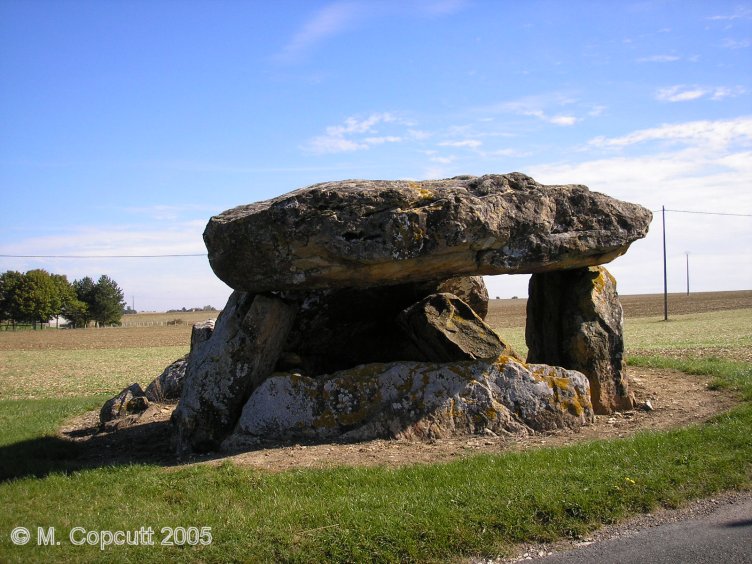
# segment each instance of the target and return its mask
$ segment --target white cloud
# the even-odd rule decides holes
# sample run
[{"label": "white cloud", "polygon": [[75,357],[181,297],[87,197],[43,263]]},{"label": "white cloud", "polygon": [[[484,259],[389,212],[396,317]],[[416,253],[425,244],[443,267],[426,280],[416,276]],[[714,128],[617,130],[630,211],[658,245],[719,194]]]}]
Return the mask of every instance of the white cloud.
[{"label": "white cloud", "polygon": [[402,137],[396,136],[384,136],[380,137],[368,137],[364,139],[365,145],[372,145],[379,144],[400,142],[403,140]]},{"label": "white cloud", "polygon": [[740,49],[749,48],[752,44],[752,40],[748,39],[744,39],[738,40],[730,38],[725,38],[722,43],[721,46],[728,49]]},{"label": "white cloud", "polygon": [[559,115],[548,118],[549,122],[555,125],[566,126],[570,126],[576,124],[578,120],[576,117],[572,116],[563,115]]},{"label": "white cloud", "polygon": [[407,123],[390,113],[375,113],[365,118],[348,117],[341,125],[329,126],[325,128],[325,133],[310,140],[302,147],[305,151],[317,154],[326,154],[355,151],[368,149],[374,145],[378,145],[386,143],[394,143],[403,141],[403,137],[395,135],[372,135],[378,133],[376,126],[380,124],[402,124]]},{"label": "white cloud", "polygon": [[[752,118],[740,118],[736,120],[693,122],[640,130],[612,139],[598,138],[597,146],[633,147],[632,155],[593,159],[577,163],[555,163],[530,166],[527,172],[544,184],[582,183],[594,190],[621,199],[641,204],[655,211],[665,205],[667,209],[714,212],[752,213],[752,149]],[[680,291],[683,280],[684,251],[690,251],[693,273],[693,287],[695,291],[747,289],[752,276],[752,235],[749,218],[667,212],[669,291]],[[647,238],[634,244],[628,253],[607,267],[618,278],[620,293],[660,292],[662,288],[662,267],[661,216],[654,212],[654,220]],[[661,152],[638,144],[653,140],[679,141],[681,146],[667,145]]]},{"label": "white cloud", "polygon": [[422,19],[452,15],[465,7],[467,0],[419,0],[412,2],[375,2],[364,0],[352,0],[335,2],[325,5],[308,19],[277,54],[276,59],[281,62],[292,63],[300,60],[319,44],[330,38],[356,29],[366,21],[380,18],[409,17]]},{"label": "white cloud", "polygon": [[668,87],[659,89],[656,94],[656,98],[661,101],[675,102],[695,100],[706,96],[708,93],[707,89],[696,87],[692,88],[688,88],[682,85]]},{"label": "white cloud", "polygon": [[637,61],[642,63],[647,62],[662,63],[675,62],[680,60],[680,57],[675,55],[659,54],[661,55],[655,55],[644,57],[637,59]]},{"label": "white cloud", "polygon": [[362,3],[350,2],[337,2],[323,7],[310,19],[304,25],[291,39],[277,56],[279,61],[291,62],[300,58],[318,43],[330,37],[341,33],[355,26],[366,14],[366,5]]},{"label": "white cloud", "polygon": [[456,160],[456,157],[452,155],[444,157],[434,156],[430,157],[430,160],[437,163],[442,164],[450,164]]},{"label": "white cloud", "polygon": [[752,9],[746,6],[738,6],[732,14],[723,14],[711,16],[705,19],[716,21],[732,21],[738,19],[752,19]]},{"label": "white cloud", "polygon": [[624,136],[612,138],[598,137],[591,140],[589,145],[599,147],[623,147],[649,141],[657,141],[678,142],[700,146],[723,147],[734,141],[749,143],[752,139],[752,118],[748,117],[735,118],[737,119],[711,121],[707,120],[688,122],[676,124],[666,124],[653,128],[639,130]]},{"label": "white cloud", "polygon": [[479,147],[483,144],[481,141],[474,139],[467,139],[465,140],[446,141],[438,143],[439,146],[451,147],[466,148],[474,149]]},{"label": "white cloud", "polygon": [[558,115],[552,116],[540,109],[526,109],[522,108],[517,112],[521,115],[530,116],[551,124],[561,126],[570,126],[576,124],[579,120],[577,117],[569,115]]},{"label": "white cloud", "polygon": [[735,97],[746,93],[746,89],[742,86],[728,87],[723,86],[717,87],[674,85],[675,86],[666,87],[659,89],[656,94],[656,99],[660,101],[677,102],[692,101],[707,97],[715,101],[719,101],[731,97]]}]

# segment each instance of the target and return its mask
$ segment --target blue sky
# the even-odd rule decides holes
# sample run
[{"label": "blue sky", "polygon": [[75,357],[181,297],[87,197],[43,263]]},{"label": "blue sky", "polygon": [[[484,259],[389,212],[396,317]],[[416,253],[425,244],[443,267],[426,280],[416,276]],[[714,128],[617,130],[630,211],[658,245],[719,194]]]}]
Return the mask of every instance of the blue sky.
[{"label": "blue sky", "polygon": [[[0,255],[123,255],[204,253],[201,233],[209,217],[235,205],[266,199],[315,182],[348,178],[417,179],[522,171],[545,183],[577,183],[651,208],[752,214],[752,3],[715,1],[484,1],[480,0],[352,1],[150,1],[128,2],[0,0],[0,186],[2,217]],[[0,271],[42,268],[74,278],[110,274],[124,289],[128,302],[144,310],[224,304],[230,290],[213,276],[205,257],[149,259],[35,259],[0,257]],[[685,290],[685,252],[689,252],[693,291],[752,289],[752,217],[667,213],[670,292]],[[649,236],[610,266],[622,294],[662,292],[661,223],[657,213]],[[526,295],[526,276],[487,278],[491,296]]]}]

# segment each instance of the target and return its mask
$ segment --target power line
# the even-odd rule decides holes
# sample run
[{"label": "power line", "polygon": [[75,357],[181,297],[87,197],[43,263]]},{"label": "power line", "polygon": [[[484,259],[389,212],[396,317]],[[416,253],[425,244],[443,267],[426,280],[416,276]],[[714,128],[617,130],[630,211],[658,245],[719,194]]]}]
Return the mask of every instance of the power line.
[{"label": "power line", "polygon": [[165,254],[143,255],[22,255],[0,254],[0,258],[53,258],[76,259],[98,259],[102,258],[111,259],[136,258],[161,258],[184,257],[207,257],[206,253],[200,254]]},{"label": "power line", "polygon": [[[0,258],[28,258],[51,259],[113,259],[146,258],[171,258],[194,257],[206,257],[208,253],[201,253],[197,254],[162,254],[140,255],[24,255],[0,254]],[[746,214],[718,212],[683,210],[663,208],[658,210],[651,210],[655,213],[662,213],[669,212],[721,216],[752,217],[752,214]]]},{"label": "power line", "polygon": [[725,216],[748,217],[752,217],[752,214],[727,213],[721,212],[694,211],[686,210],[679,210],[666,208],[665,210],[651,210],[655,213],[661,212],[663,211],[667,212],[682,213],[697,214],[708,215]]}]

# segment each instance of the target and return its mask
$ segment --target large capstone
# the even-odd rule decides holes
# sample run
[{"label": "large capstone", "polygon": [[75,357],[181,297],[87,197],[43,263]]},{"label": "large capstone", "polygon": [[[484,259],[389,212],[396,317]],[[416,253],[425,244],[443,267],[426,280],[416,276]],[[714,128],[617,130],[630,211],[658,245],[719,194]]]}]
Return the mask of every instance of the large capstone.
[{"label": "large capstone", "polygon": [[551,364],[582,372],[589,378],[593,406],[596,413],[607,414],[615,410],[630,409],[635,401],[629,391],[624,360],[623,313],[613,276],[602,266],[533,275],[530,280],[527,310],[526,340],[528,347],[528,362]]},{"label": "large capstone", "polygon": [[204,233],[210,263],[217,276],[233,288],[251,293],[303,289],[363,288],[473,275],[532,273],[604,264],[623,254],[632,242],[645,236],[653,214],[639,205],[620,201],[578,185],[541,185],[526,175],[513,173],[418,182],[353,180],[316,184],[267,201],[240,206],[211,218]]}]

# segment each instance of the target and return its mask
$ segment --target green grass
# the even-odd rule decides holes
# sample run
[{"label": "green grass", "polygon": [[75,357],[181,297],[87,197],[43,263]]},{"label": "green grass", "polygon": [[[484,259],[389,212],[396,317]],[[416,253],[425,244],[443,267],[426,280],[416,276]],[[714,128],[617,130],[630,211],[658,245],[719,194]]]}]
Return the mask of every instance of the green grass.
[{"label": "green grass", "polygon": [[[451,556],[496,555],[522,540],[546,541],[564,537],[578,537],[598,526],[659,505],[675,506],[686,499],[709,495],[724,489],[750,487],[752,407],[747,404],[704,425],[666,433],[646,433],[629,439],[593,442],[570,447],[474,458],[448,464],[419,465],[403,468],[340,468],[329,470],[302,470],[271,474],[226,463],[217,467],[202,465],[172,470],[140,465],[82,471],[69,475],[55,474],[42,479],[24,478],[0,486],[3,508],[0,518],[0,561],[109,561],[229,561],[234,560],[318,562],[323,561],[412,561],[443,560]],[[96,530],[131,530],[146,527],[182,526],[211,527],[213,541],[210,546],[177,548],[120,546],[107,548],[72,546],[66,536],[74,525]],[[18,525],[57,528],[60,547],[13,547],[6,532]]]},{"label": "green grass", "polygon": [[0,351],[0,399],[76,397],[92,394],[115,394],[131,383],[137,382],[144,386],[160,374],[167,365],[187,353],[188,346],[170,346],[114,349],[35,350],[31,351],[20,350]]},{"label": "green grass", "polygon": [[748,353],[752,348],[752,309],[734,310],[672,316],[667,322],[661,317],[625,319],[625,344],[627,351],[653,351],[661,354],[665,352],[678,351],[682,352],[703,349],[720,349],[726,351],[739,351]]},{"label": "green grass", "polygon": [[[37,399],[0,399],[0,529],[0,562],[68,561],[97,562],[185,561],[194,562],[446,561],[467,556],[495,556],[507,552],[514,543],[579,537],[600,525],[660,506],[673,506],[726,489],[752,489],[752,362],[744,362],[750,331],[748,312],[725,312],[736,336],[722,345],[715,335],[725,327],[722,316],[684,316],[666,324],[655,320],[628,322],[627,334],[631,365],[676,369],[708,380],[711,387],[733,390],[745,399],[739,407],[704,424],[667,432],[645,432],[631,438],[468,458],[450,463],[389,468],[337,468],[271,473],[231,464],[172,467],[137,465],[76,469],[76,446],[53,435],[66,418],[100,406],[105,396],[90,397],[99,388],[117,391],[128,382],[150,380],[167,364],[182,354],[173,347],[128,350],[123,355],[100,351],[40,351],[13,357],[17,351],[0,352],[0,390],[5,397],[18,378],[28,378],[24,387]],[[152,546],[72,546],[67,537],[72,527],[114,531],[153,527],[157,544],[163,537],[161,527],[211,527],[212,545],[174,547]],[[81,397],[58,397],[61,390],[74,395],[79,388],[41,381],[23,373],[38,360],[42,368],[59,377],[83,363],[87,377]],[[56,527],[59,547],[36,547],[36,527]],[[32,543],[23,547],[11,545],[9,532],[19,525],[32,530]],[[523,329],[503,329],[502,335],[524,352]],[[100,382],[96,378],[111,371],[119,375]],[[720,356],[705,354],[722,348]]]}]

